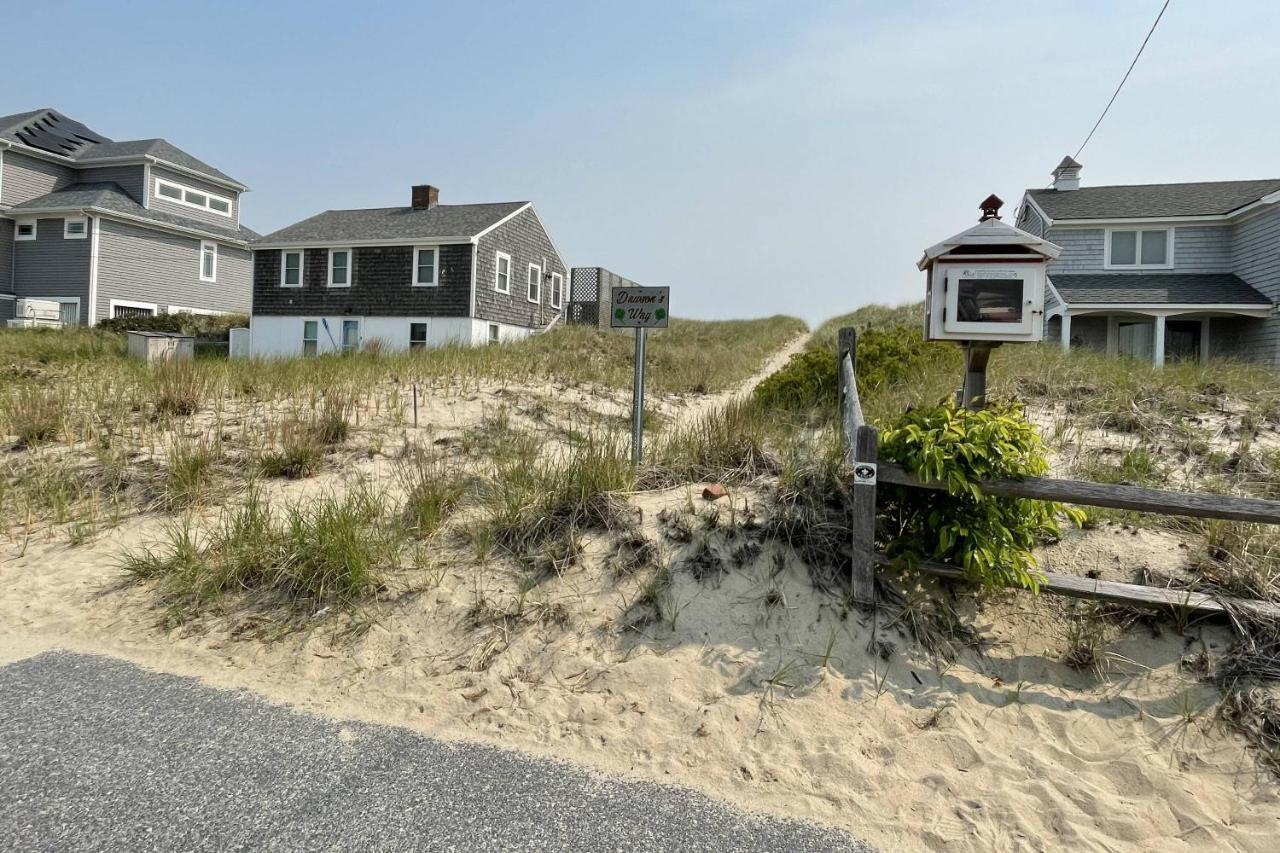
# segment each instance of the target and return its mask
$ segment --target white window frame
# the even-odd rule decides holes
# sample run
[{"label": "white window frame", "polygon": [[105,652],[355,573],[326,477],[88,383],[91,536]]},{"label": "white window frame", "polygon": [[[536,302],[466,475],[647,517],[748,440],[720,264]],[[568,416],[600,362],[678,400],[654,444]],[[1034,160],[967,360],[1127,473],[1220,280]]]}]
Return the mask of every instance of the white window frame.
[{"label": "white window frame", "polygon": [[[424,246],[414,248],[411,286],[417,287],[437,287],[439,280],[439,256],[438,247],[430,246]],[[420,282],[418,278],[420,263],[420,255],[425,252],[432,253],[432,280],[428,282]]]},{"label": "white window frame", "polygon": [[[352,287],[354,274],[354,250],[350,247],[333,247],[328,249],[326,284],[329,288],[341,289]],[[333,278],[334,268],[334,255],[339,252],[345,252],[347,256],[347,282],[334,284]]]},{"label": "white window frame", "polygon": [[[310,357],[319,355],[320,325],[320,320],[309,320],[304,318],[302,322],[302,348],[301,353],[303,357]],[[315,333],[315,338],[307,338],[307,323],[314,323]],[[315,344],[314,350],[310,355],[306,351],[306,345],[309,341]]]},{"label": "white window frame", "polygon": [[[305,272],[305,262],[306,252],[302,249],[286,249],[281,252],[280,286],[286,288],[295,289],[303,287]],[[298,284],[288,284],[286,281],[287,257],[291,254],[295,254],[299,256],[298,274]]]},{"label": "white window frame", "polygon": [[[234,199],[204,190],[172,181],[164,178],[156,177],[153,195],[157,200],[192,208],[228,218],[234,218]],[[160,189],[162,185],[175,189],[179,192],[180,197],[175,199],[161,194]],[[209,205],[210,198],[223,202],[227,205],[227,211],[219,211]],[[202,196],[207,200],[203,204],[187,200],[186,196],[188,192]]]},{"label": "white window frame", "polygon": [[[343,317],[339,323],[339,337],[338,341],[340,354],[355,354],[359,353],[363,345],[362,334],[362,324],[359,318]],[[356,341],[354,345],[351,349],[347,349],[346,336],[346,328],[348,323],[354,323],[356,330]]]},{"label": "white window frame", "polygon": [[[72,239],[79,240],[88,238],[89,227],[87,217],[66,217],[64,221],[63,239]],[[72,233],[70,227],[73,223],[77,223],[84,227],[79,233]]]},{"label": "white window frame", "polygon": [[487,332],[487,344],[497,344],[501,342],[501,329],[499,324],[489,322]]},{"label": "white window frame", "polygon": [[[203,240],[200,242],[199,263],[199,275],[200,281],[213,283],[217,281],[218,249],[216,242]],[[212,266],[211,275],[206,276],[204,263],[206,251],[212,249]]]},{"label": "white window frame", "polygon": [[[408,326],[408,348],[411,350],[415,349],[414,344],[419,343],[421,348],[426,349],[429,344],[430,325],[428,320],[424,319],[410,319]],[[413,328],[416,324],[424,326],[423,338],[419,341],[415,341],[413,337]]]},{"label": "white window frame", "polygon": [[[22,242],[29,241],[36,241],[38,234],[38,225],[36,219],[22,219],[15,222],[14,240]],[[20,233],[21,226],[31,225],[31,234],[25,236]]]},{"label": "white window frame", "polygon": [[[1175,227],[1168,227],[1135,225],[1123,227],[1119,226],[1107,228],[1105,232],[1104,259],[1104,269],[1121,271],[1130,270],[1172,269],[1174,265]],[[1166,262],[1159,264],[1145,264],[1141,263],[1142,251],[1142,233],[1163,230],[1166,235]],[[1114,232],[1135,232],[1135,262],[1131,264],[1112,264],[1112,237]]]},{"label": "white window frame", "polygon": [[[495,253],[495,272],[494,287],[495,291],[501,293],[510,295],[511,289],[511,282],[512,260],[510,255],[500,251]],[[505,259],[507,268],[506,273],[506,285],[505,289],[500,286],[501,276],[501,262]]]},{"label": "white window frame", "polygon": [[558,309],[562,308],[563,300],[563,275],[558,272],[551,272],[551,307]]},{"label": "white window frame", "polygon": [[528,266],[527,279],[527,301],[534,304],[540,304],[541,300],[542,268],[537,264],[531,262]]},{"label": "white window frame", "polygon": [[116,307],[134,308],[144,310],[149,310],[152,316],[157,316],[159,313],[157,304],[123,299],[110,299],[108,309],[108,319],[114,319]]}]

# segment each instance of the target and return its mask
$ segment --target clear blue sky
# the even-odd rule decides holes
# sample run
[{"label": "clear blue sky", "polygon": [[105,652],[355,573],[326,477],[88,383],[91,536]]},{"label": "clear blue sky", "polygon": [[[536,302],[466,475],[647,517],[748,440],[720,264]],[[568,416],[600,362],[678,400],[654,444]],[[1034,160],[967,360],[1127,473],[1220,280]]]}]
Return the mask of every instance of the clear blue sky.
[{"label": "clear blue sky", "polygon": [[[1132,57],[1162,1],[1031,3],[887,2],[595,2],[566,3],[8,3],[1,37],[7,69],[0,114],[51,105],[115,139],[162,136],[251,185],[243,221],[265,233],[325,209],[407,204],[411,183],[437,184],[443,203],[533,199],[570,265],[603,265],[643,283],[671,285],[676,314],[712,318],[788,312],[812,322],[871,301],[899,302],[920,297],[923,282],[913,265],[924,247],[976,221],[978,201],[994,190],[1013,208],[1024,187],[1044,185],[1054,164],[1080,144]],[[1278,177],[1280,3],[1173,1],[1133,77],[1082,159],[1084,184]]]}]

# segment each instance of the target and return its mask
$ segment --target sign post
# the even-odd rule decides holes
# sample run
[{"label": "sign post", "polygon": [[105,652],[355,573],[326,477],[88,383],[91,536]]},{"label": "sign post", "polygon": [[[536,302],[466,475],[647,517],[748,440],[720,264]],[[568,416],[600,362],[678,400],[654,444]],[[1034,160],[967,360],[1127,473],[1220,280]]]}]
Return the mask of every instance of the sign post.
[{"label": "sign post", "polygon": [[669,287],[614,287],[611,292],[610,323],[612,328],[635,328],[635,356],[633,390],[632,459],[633,465],[639,465],[643,457],[643,430],[646,332],[648,328],[667,328],[669,317]]}]

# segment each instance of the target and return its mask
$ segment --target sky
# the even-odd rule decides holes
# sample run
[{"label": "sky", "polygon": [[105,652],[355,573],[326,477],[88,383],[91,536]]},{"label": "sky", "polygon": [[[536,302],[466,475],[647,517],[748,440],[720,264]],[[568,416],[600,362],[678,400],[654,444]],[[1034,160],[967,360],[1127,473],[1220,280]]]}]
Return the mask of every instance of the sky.
[{"label": "sky", "polygon": [[[1024,188],[1047,185],[1053,165],[1079,147],[1135,54],[1163,0],[1092,2],[853,2],[742,0],[595,2],[133,3],[7,3],[0,48],[7,61],[0,115],[49,105],[114,139],[163,137],[249,185],[241,218],[263,234],[328,209],[408,205],[411,184],[436,184],[443,204],[532,199],[569,266],[603,266],[642,284],[671,286],[674,315],[713,319],[788,313],[813,323],[871,302],[900,303],[923,297],[923,277],[914,267],[923,249],[977,222],[979,200],[995,191],[1010,219]],[[1280,113],[1271,108],[1280,89],[1280,2],[1173,0],[1140,63],[1080,160],[1087,185],[1280,177]]]}]

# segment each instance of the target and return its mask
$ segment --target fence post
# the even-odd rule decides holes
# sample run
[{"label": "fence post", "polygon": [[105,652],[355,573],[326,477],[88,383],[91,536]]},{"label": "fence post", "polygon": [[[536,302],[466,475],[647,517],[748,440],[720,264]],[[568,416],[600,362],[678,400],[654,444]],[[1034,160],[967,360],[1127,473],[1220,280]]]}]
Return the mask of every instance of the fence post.
[{"label": "fence post", "polygon": [[856,603],[863,606],[875,606],[874,564],[873,560],[876,504],[876,462],[878,458],[878,431],[864,422],[856,381],[856,329],[845,327],[838,331],[839,414],[847,461],[853,470],[851,535],[852,593]]}]

